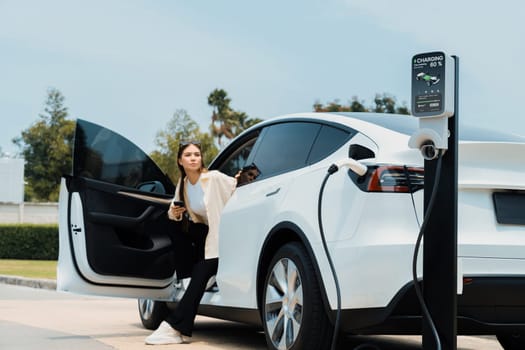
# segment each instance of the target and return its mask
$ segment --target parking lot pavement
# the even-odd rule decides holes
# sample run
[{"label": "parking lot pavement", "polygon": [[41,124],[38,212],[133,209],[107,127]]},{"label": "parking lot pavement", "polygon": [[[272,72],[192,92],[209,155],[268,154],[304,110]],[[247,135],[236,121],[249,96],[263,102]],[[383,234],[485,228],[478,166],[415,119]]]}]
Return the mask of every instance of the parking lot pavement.
[{"label": "parking lot pavement", "polygon": [[16,323],[4,321],[0,320],[0,349],[64,349],[87,350],[109,350],[114,348],[89,337],[85,336],[72,335],[67,333],[23,325]]},{"label": "parking lot pavement", "polygon": [[[109,348],[130,350],[143,349],[157,349],[144,344],[144,339],[152,332],[143,328],[138,314],[137,301],[133,299],[126,299],[82,296],[42,289],[31,288],[14,285],[0,284],[0,326],[6,326],[1,334],[0,349],[71,349],[77,346],[63,346],[65,339],[71,344],[78,344],[81,350],[83,345],[89,342],[95,350]],[[266,349],[264,335],[257,329],[245,325],[198,316],[194,333],[190,344],[184,344],[184,350],[218,350],[229,349],[236,350],[245,349],[262,350]],[[35,330],[32,342],[41,340],[42,344],[48,344],[51,346],[23,347],[18,334]],[[176,345],[162,346],[162,349],[175,349]],[[7,344],[19,344],[14,347],[6,347]]]},{"label": "parking lot pavement", "polygon": [[[109,348],[130,350],[141,349],[153,350],[154,347],[144,345],[144,339],[152,332],[143,328],[140,322],[136,300],[111,298],[82,296],[38,288],[29,288],[18,285],[0,284],[0,349],[70,349],[81,350],[85,349],[102,350]],[[265,336],[259,329],[241,324],[198,316],[196,322],[194,334],[189,344],[184,344],[184,350],[239,350],[243,349],[260,350],[266,349]],[[338,350],[364,349],[385,350],[421,350],[421,336],[359,336],[357,337],[341,337],[338,346]],[[458,350],[502,350],[494,337],[470,337],[458,336]],[[20,341],[22,334],[32,334],[22,340],[40,345],[23,347]],[[180,349],[178,345],[168,345],[161,349]],[[368,348],[362,346],[370,343]]]}]

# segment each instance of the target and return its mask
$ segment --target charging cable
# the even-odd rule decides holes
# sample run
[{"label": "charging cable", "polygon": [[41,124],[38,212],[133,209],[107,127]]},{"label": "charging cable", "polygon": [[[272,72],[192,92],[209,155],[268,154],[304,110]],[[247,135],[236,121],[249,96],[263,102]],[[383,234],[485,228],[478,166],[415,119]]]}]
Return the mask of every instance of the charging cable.
[{"label": "charging cable", "polygon": [[417,212],[414,196],[412,189],[412,184],[411,182],[409,173],[408,168],[405,164],[403,167],[404,168],[404,172],[409,190],[411,198],[412,205],[414,212],[416,221],[419,229],[421,228],[421,226]]},{"label": "charging cable", "polygon": [[[412,263],[412,277],[415,291],[423,313],[423,315],[429,324],[436,343],[436,350],[442,350],[440,338],[430,313],[426,305],[417,277],[417,259],[422,239],[427,226],[429,217],[434,205],[441,175],[442,157],[444,151],[439,150],[436,169],[436,176],[430,199],[424,217],[423,222],[419,229],[419,233],[416,241]],[[411,188],[410,178],[405,166],[405,175],[407,178],[409,188]],[[416,214],[416,218],[419,226],[419,220],[417,220],[417,212]],[[415,205],[413,201],[414,207],[415,211]]]},{"label": "charging cable", "polygon": [[341,308],[341,296],[339,282],[333,261],[332,260],[325,237],[322,221],[322,199],[325,186],[328,179],[331,175],[338,171],[340,167],[344,166],[348,167],[361,176],[365,175],[367,171],[367,166],[362,164],[351,158],[348,158],[335,163],[330,166],[320,188],[318,203],[318,222],[323,246],[334,280],[337,298],[337,306],[336,317],[334,327],[334,331],[331,346],[331,350],[335,350],[339,328]]},{"label": "charging cable", "polygon": [[[417,297],[422,309],[423,315],[429,324],[436,343],[436,350],[442,350],[440,338],[429,311],[424,300],[422,292],[417,279],[417,259],[422,239],[428,223],[428,219],[434,205],[441,176],[442,159],[443,151],[439,149],[436,171],[436,176],[428,206],[423,219],[423,223],[420,225],[412,192],[410,191],[417,223],[419,227],[419,233],[416,241],[412,263],[412,276],[415,290]],[[318,221],[321,238],[323,246],[334,280],[336,290],[337,304],[336,316],[333,335],[330,349],[335,350],[337,342],[340,321],[341,305],[341,295],[338,277],[329,251],[324,232],[322,220],[322,200],[324,189],[329,177],[333,174],[338,171],[341,166],[346,165],[361,176],[365,175],[367,170],[365,166],[350,158],[344,162],[339,162],[330,166],[327,173],[322,182],[320,189],[318,200]],[[404,168],[408,186],[411,190],[410,178],[406,165]]]},{"label": "charging cable", "polygon": [[337,309],[331,346],[330,350],[335,350],[336,346],[338,333],[340,320],[341,306],[341,301],[340,288],[338,278],[335,269],[327,244],[324,232],[322,221],[322,199],[325,186],[327,181],[330,176],[339,170],[339,166],[332,164],[329,168],[327,173],[322,182],[319,194],[318,203],[318,220],[319,226],[322,242],[326,256],[328,260],[332,274],[334,279],[337,297]]}]

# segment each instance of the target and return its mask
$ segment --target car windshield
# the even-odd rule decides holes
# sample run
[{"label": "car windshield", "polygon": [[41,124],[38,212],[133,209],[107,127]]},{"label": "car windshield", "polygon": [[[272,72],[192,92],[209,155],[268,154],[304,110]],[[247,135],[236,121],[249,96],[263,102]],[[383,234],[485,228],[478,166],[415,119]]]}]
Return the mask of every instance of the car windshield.
[{"label": "car windshield", "polygon": [[[407,115],[370,114],[338,113],[352,118],[372,123],[391,130],[410,136],[418,129],[418,122],[417,118]],[[465,124],[460,124],[459,128],[460,138],[461,141],[481,141],[504,142],[512,142],[525,143],[525,137],[518,135]]]}]

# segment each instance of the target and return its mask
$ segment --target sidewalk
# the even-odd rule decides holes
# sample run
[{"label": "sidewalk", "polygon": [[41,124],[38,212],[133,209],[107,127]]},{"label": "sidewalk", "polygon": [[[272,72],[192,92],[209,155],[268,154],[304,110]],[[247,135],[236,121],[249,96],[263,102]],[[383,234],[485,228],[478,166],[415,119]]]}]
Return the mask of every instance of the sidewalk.
[{"label": "sidewalk", "polygon": [[56,290],[56,281],[49,279],[34,279],[16,276],[6,275],[0,275],[0,283],[31,287],[34,288],[39,288],[43,289]]}]

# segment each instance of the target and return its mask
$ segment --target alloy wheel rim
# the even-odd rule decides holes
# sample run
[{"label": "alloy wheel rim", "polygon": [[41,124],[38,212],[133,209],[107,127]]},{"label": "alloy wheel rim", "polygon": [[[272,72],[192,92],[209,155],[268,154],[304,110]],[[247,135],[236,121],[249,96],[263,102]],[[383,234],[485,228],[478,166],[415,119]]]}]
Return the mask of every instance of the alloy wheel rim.
[{"label": "alloy wheel rim", "polygon": [[152,315],[153,311],[154,302],[152,300],[148,299],[139,299],[140,310],[142,315],[143,319],[150,319]]},{"label": "alloy wheel rim", "polygon": [[302,283],[300,273],[293,261],[287,258],[283,258],[276,263],[273,268],[266,287],[265,304],[265,321],[269,336],[275,348],[281,350],[286,350],[291,348],[294,344],[300,332],[303,312],[303,296]]}]

